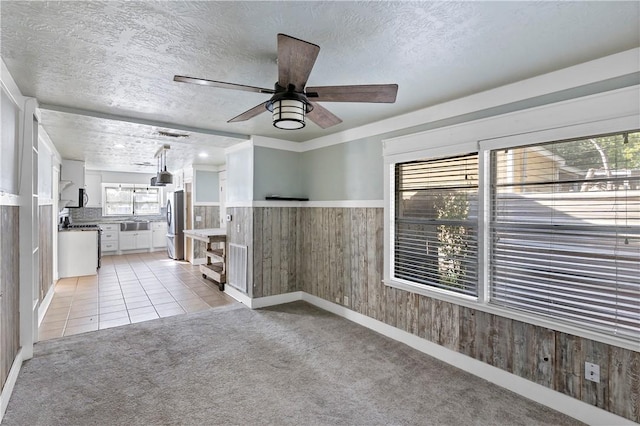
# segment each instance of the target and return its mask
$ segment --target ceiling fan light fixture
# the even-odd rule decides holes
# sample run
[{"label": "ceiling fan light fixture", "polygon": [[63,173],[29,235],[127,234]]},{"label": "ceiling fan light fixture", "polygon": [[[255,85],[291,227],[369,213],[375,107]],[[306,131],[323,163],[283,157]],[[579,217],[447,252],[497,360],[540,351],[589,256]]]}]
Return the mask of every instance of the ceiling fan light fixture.
[{"label": "ceiling fan light fixture", "polygon": [[309,102],[303,94],[288,91],[283,93],[277,93],[266,103],[266,107],[272,114],[273,125],[277,128],[287,130],[293,130],[300,129],[305,127],[305,115],[313,109],[313,105]]}]

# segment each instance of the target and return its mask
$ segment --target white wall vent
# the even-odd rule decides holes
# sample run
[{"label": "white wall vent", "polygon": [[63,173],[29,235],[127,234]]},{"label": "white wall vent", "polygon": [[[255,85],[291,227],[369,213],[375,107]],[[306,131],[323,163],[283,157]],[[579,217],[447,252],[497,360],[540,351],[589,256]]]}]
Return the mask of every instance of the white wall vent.
[{"label": "white wall vent", "polygon": [[247,284],[247,253],[248,251],[247,246],[229,243],[229,257],[228,280],[227,284],[245,293],[248,293]]}]

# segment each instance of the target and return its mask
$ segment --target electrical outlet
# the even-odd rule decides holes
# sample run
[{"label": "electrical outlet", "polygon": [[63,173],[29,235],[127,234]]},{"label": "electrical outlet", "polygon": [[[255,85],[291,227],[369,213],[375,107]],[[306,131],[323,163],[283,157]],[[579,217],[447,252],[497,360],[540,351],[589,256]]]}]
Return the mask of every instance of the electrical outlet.
[{"label": "electrical outlet", "polygon": [[202,221],[202,217],[200,216],[195,216],[195,220],[196,222],[200,222]]},{"label": "electrical outlet", "polygon": [[348,296],[344,296],[344,305],[347,306],[349,305],[349,298]]},{"label": "electrical outlet", "polygon": [[585,362],[585,379],[591,381],[598,383],[600,382],[600,366],[596,364]]},{"label": "electrical outlet", "polygon": [[237,232],[240,232],[240,228],[241,229],[239,224],[236,226]]}]

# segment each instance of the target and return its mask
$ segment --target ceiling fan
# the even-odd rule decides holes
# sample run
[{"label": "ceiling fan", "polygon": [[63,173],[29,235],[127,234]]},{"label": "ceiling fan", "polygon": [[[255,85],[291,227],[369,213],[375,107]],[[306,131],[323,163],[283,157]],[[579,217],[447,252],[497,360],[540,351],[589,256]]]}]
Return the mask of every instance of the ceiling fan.
[{"label": "ceiling fan", "polygon": [[306,87],[307,81],[320,50],[320,46],[283,34],[278,34],[277,38],[278,50],[277,54],[278,76],[274,89],[270,89],[178,75],[174,75],[174,81],[267,94],[273,95],[270,99],[229,120],[228,122],[246,121],[268,110],[272,113],[273,125],[278,128],[290,130],[303,128],[305,124],[305,116],[324,129],[338,124],[343,121],[317,102],[355,102],[378,103],[395,103],[398,85],[390,84],[330,86]]}]

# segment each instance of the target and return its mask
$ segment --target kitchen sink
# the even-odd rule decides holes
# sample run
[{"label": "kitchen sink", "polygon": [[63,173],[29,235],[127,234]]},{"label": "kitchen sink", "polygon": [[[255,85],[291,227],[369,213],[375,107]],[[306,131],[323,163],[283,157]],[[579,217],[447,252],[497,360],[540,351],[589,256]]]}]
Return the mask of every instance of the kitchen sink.
[{"label": "kitchen sink", "polygon": [[148,221],[131,221],[129,222],[121,222],[120,225],[120,231],[138,231],[149,230],[151,229],[150,222]]}]

